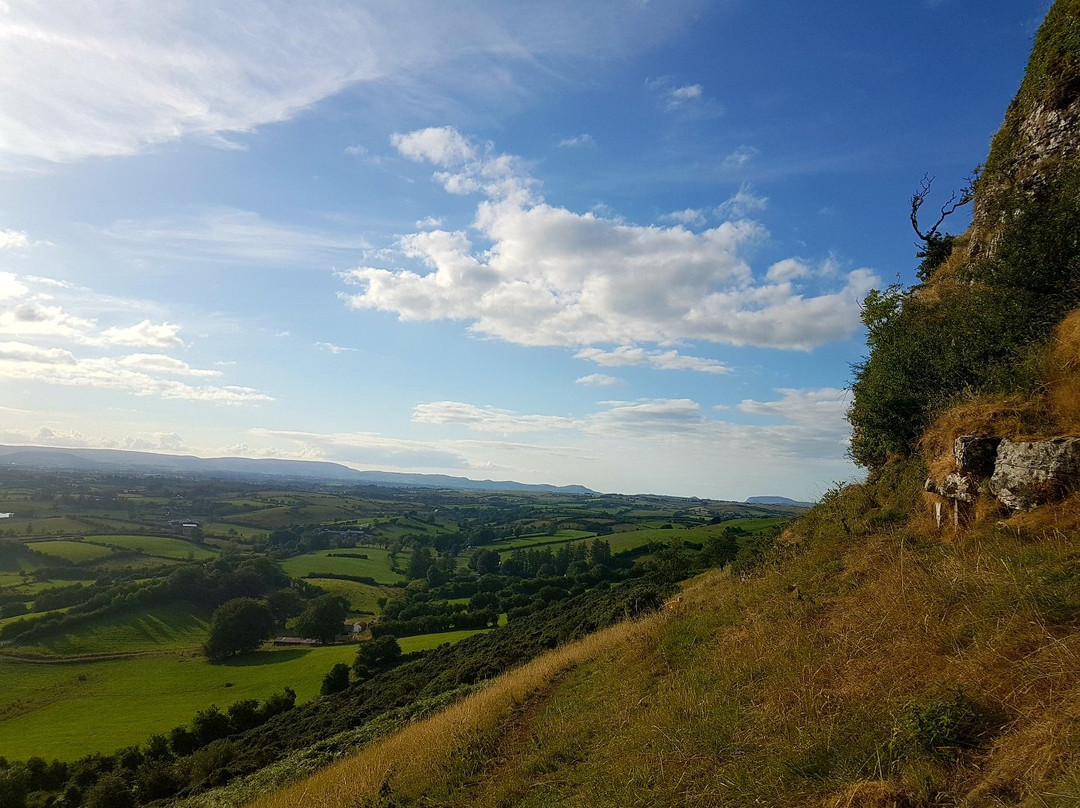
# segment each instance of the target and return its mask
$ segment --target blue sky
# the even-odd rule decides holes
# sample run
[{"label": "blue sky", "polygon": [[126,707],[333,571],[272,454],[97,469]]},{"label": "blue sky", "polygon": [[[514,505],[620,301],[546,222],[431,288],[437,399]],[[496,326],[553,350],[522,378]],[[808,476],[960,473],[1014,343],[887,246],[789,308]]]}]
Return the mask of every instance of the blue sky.
[{"label": "blue sky", "polygon": [[1018,84],[1047,0],[867,0],[827,3],[714,0],[550,2],[222,2],[57,2],[0,1],[0,427],[0,443],[330,460],[353,466],[728,499],[771,493],[809,499],[858,472],[846,458],[849,369],[864,354],[858,303],[870,288],[913,279],[914,249],[906,202],[926,171],[943,199],[980,162]]}]

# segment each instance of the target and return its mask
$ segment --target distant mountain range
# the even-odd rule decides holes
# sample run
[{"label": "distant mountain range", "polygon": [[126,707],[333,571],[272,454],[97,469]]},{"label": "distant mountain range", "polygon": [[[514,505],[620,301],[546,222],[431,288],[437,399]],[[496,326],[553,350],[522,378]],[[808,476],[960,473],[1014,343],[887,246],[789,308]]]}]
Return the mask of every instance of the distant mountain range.
[{"label": "distant mountain range", "polygon": [[771,505],[782,505],[796,507],[803,507],[807,508],[812,507],[815,503],[793,500],[789,498],[781,496],[755,496],[745,500],[746,504]]},{"label": "distant mountain range", "polygon": [[477,480],[447,475],[400,473],[377,471],[361,471],[333,462],[230,457],[222,458],[201,458],[189,455],[174,455],[106,449],[60,448],[24,446],[0,446],[0,465],[45,469],[56,469],[104,473],[124,473],[190,475],[234,478],[258,478],[273,477],[394,487],[419,487],[493,491],[527,491],[572,494],[594,494],[599,493],[580,485],[559,486],[508,481]]}]

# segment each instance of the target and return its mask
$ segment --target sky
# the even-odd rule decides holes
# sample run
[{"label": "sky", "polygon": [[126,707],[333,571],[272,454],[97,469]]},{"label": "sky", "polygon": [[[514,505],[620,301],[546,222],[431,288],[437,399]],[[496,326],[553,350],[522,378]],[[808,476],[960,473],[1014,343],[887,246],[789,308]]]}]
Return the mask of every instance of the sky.
[{"label": "sky", "polygon": [[[861,475],[847,455],[851,368],[866,354],[859,304],[871,288],[914,281],[915,249],[907,202],[925,173],[937,178],[929,204],[944,202],[982,160],[1017,86],[1048,0],[730,0],[338,1],[0,0],[0,444],[129,449],[183,454],[327,460],[359,468],[586,486],[595,490],[739,500],[761,494],[814,500],[835,484]],[[946,224],[955,233],[968,224],[962,211]]]}]

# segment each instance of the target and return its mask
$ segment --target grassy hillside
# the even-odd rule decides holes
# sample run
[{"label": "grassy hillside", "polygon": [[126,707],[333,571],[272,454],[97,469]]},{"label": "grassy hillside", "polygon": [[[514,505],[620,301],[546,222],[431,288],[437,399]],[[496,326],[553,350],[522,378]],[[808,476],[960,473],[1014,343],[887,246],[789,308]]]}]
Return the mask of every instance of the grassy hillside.
[{"label": "grassy hillside", "polygon": [[980,500],[973,524],[942,535],[928,518],[922,485],[928,468],[952,462],[952,439],[961,434],[1025,437],[1080,433],[1080,135],[1080,0],[1056,0],[1037,37],[1027,74],[975,188],[975,224],[966,235],[927,237],[917,286],[873,291],[863,306],[870,354],[855,368],[852,453],[870,472],[868,482],[836,491],[786,531],[769,561],[751,572],[711,571],[693,580],[658,614],[607,629],[536,659],[433,717],[410,724],[317,773],[254,803],[258,808],[402,806],[642,806],[878,808],[994,807],[1057,808],[1080,805],[1080,496],[1013,516]]},{"label": "grassy hillside", "polygon": [[917,507],[918,467],[836,494],[785,535],[785,544],[768,567],[745,579],[717,570],[690,582],[664,612],[599,633],[514,671],[450,710],[376,744],[309,779],[255,804],[262,806],[308,805],[585,806],[789,806],[1076,805],[1080,800],[1080,575],[1080,544],[1058,530],[989,525],[949,546],[896,517]]}]

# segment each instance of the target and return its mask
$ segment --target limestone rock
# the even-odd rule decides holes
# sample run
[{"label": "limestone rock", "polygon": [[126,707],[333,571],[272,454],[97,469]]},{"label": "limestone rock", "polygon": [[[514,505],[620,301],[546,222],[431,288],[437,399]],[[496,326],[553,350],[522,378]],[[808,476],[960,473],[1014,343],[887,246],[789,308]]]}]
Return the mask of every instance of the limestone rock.
[{"label": "limestone rock", "polygon": [[993,473],[997,452],[1001,439],[973,436],[957,437],[954,443],[954,454],[958,472],[970,474],[988,478]]},{"label": "limestone rock", "polygon": [[950,499],[959,500],[966,503],[974,503],[978,492],[978,483],[974,477],[958,472],[952,472],[943,479],[938,487],[938,493],[942,496]]},{"label": "limestone rock", "polygon": [[1062,437],[1043,441],[1020,441],[1002,440],[998,448],[996,462],[989,489],[1002,503],[1014,510],[1029,509],[1061,498],[1080,484],[1080,437]]}]

